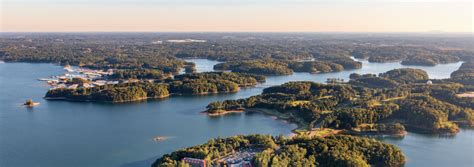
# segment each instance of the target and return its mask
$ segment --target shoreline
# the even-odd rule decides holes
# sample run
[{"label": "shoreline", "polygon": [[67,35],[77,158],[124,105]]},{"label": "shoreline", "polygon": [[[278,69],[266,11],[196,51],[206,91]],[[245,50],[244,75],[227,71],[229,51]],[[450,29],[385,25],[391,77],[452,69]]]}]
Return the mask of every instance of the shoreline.
[{"label": "shoreline", "polygon": [[406,130],[399,132],[384,132],[380,131],[360,132],[355,131],[351,130],[340,129],[324,128],[312,128],[309,131],[309,125],[301,121],[296,120],[291,114],[277,113],[279,112],[273,109],[259,108],[248,108],[250,109],[238,110],[231,110],[213,114],[206,113],[206,111],[201,112],[211,117],[216,116],[221,116],[234,113],[253,112],[259,113],[267,115],[276,117],[276,119],[284,120],[288,124],[295,124],[297,127],[291,130],[290,137],[294,136],[303,135],[318,136],[314,134],[323,133],[323,135],[325,131],[335,131],[321,136],[323,137],[327,136],[331,134],[345,134],[357,136],[384,136],[399,137],[401,138],[407,135],[409,131],[416,133],[435,134],[442,134],[453,135],[457,134],[460,130],[459,129],[454,133],[445,131],[441,131],[428,129],[423,129],[424,131],[415,130],[411,125],[405,125],[410,130]]},{"label": "shoreline", "polygon": [[463,92],[465,93],[457,94],[456,93],[456,97],[463,98],[474,98],[474,92]]},{"label": "shoreline", "polygon": [[382,136],[400,137],[401,138],[407,135],[408,133],[408,131],[394,132],[375,131],[364,131],[360,132],[352,130],[348,131],[346,131],[345,134],[347,134],[357,136],[375,136],[373,137]]},{"label": "shoreline", "polygon": [[196,94],[187,94],[173,93],[163,96],[151,97],[147,97],[136,99],[131,100],[115,101],[108,101],[88,100],[81,100],[73,99],[65,97],[48,97],[44,96],[43,99],[48,100],[61,100],[73,102],[92,102],[111,103],[118,103],[137,102],[142,101],[150,99],[163,99],[174,96],[204,96],[208,95],[225,94],[237,93],[240,89],[240,87],[239,86],[239,90],[235,91],[215,92],[207,92]]},{"label": "shoreline", "polygon": [[[403,125],[407,127],[407,130],[398,133],[386,132],[373,132],[376,134],[361,132],[356,132],[361,134],[357,134],[359,135],[365,135],[374,136],[385,135],[397,137],[402,137],[407,135],[409,131],[416,133],[436,134],[440,134],[455,135],[459,132],[460,132],[460,129],[456,129],[455,132],[453,132],[446,130],[438,130],[428,129],[424,128],[420,130],[418,127],[414,127],[409,125]],[[308,125],[302,122],[298,121],[295,122],[295,118],[294,118],[289,115],[291,117],[282,117],[282,115],[276,114],[278,111],[270,109],[260,108],[253,108],[249,109],[245,109],[250,111],[251,112],[259,112],[261,113],[270,115],[275,116],[279,119],[281,119],[297,125],[297,128],[293,129],[292,133],[296,134],[301,133],[312,131],[314,131],[314,128],[311,128],[311,130],[308,130]],[[343,133],[350,133],[352,132],[347,130],[341,129],[332,129],[335,130],[341,130],[345,132]],[[329,128],[322,128],[325,129],[331,129]],[[298,132],[298,131],[302,131],[303,132]],[[413,129],[416,128],[418,129]],[[318,131],[320,130],[315,130]]]},{"label": "shoreline", "polygon": [[48,100],[66,101],[73,102],[87,102],[110,103],[122,103],[133,102],[137,102],[146,100],[151,99],[161,99],[169,97],[170,96],[165,96],[161,97],[149,97],[136,99],[132,100],[116,101],[106,101],[88,100],[80,100],[63,97],[43,97],[43,99]]},{"label": "shoreline", "polygon": [[[221,114],[214,115],[219,116],[234,113],[252,112],[259,113],[270,116],[274,116],[276,120],[282,120],[287,124],[293,124],[297,127],[291,130],[291,134],[289,134],[290,138],[292,136],[297,136],[302,134],[300,133],[318,133],[322,130],[317,129],[319,130],[314,129],[310,130],[307,129],[309,125],[301,121],[295,120],[297,119],[293,117],[289,114],[278,113],[278,111],[273,109],[259,108],[247,108],[249,109],[239,110],[230,110],[230,112],[226,112]],[[341,130],[331,129],[338,132],[337,134],[345,130]],[[211,115],[207,114],[208,115],[212,117]],[[330,128],[325,128],[328,129]]]},{"label": "shoreline", "polygon": [[221,110],[216,113],[210,113],[207,111],[203,111],[200,113],[206,114],[208,116],[212,117],[221,116],[229,114],[238,113],[242,113],[246,111],[244,110]]},{"label": "shoreline", "polygon": [[297,134],[298,132],[296,131],[301,130],[308,130],[304,128],[308,128],[309,125],[299,120],[296,120],[296,118],[289,114],[280,113],[276,110],[275,109],[257,108],[248,108],[250,109],[245,109],[245,111],[252,112],[263,113],[261,114],[273,116],[278,120],[278,119],[286,121],[286,123],[291,124],[295,124],[297,127],[295,129],[291,130],[292,133]]},{"label": "shoreline", "polygon": [[301,122],[296,121],[290,116],[283,116],[283,114],[276,114],[277,111],[276,110],[261,108],[247,108],[249,109],[237,110],[223,110],[223,112],[215,113],[209,113],[206,111],[200,112],[210,117],[221,116],[223,116],[229,114],[236,113],[253,112],[276,117],[277,121],[279,119],[285,121],[285,123],[290,124],[295,124],[297,127],[291,130],[291,132],[292,134],[289,135],[296,135],[299,133],[296,131],[301,130],[303,130],[303,128],[309,126]]},{"label": "shoreline", "polygon": [[461,131],[460,128],[454,129],[454,131],[452,131],[449,129],[431,129],[423,127],[410,125],[404,125],[408,131],[415,132],[415,133],[428,134],[432,134],[451,135],[455,135]]}]

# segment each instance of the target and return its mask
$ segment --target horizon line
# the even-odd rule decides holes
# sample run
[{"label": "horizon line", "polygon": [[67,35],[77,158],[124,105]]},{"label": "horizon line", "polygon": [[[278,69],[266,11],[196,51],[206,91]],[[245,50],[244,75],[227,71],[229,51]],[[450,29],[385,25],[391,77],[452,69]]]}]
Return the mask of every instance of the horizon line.
[{"label": "horizon line", "polygon": [[415,34],[413,33],[422,34],[474,34],[474,31],[467,32],[469,31],[439,31],[435,30],[433,31],[0,31],[0,33],[346,33],[361,34],[365,33],[384,34],[384,33],[388,34],[392,33],[403,34]]}]

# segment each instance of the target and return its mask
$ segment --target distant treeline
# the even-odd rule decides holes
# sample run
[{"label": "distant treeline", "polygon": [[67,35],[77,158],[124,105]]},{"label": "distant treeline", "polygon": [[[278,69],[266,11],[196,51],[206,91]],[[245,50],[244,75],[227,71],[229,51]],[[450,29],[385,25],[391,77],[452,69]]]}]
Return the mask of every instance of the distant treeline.
[{"label": "distant treeline", "polygon": [[356,58],[368,59],[369,62],[377,62],[381,63],[386,62],[401,62],[401,64],[406,65],[434,66],[438,64],[442,64],[458,62],[462,60],[466,61],[474,59],[474,54],[472,51],[455,49],[450,50],[448,49],[444,49],[441,46],[433,48],[430,48],[430,44],[424,44],[419,46],[395,46],[373,47],[359,47],[351,53]]},{"label": "distant treeline", "polygon": [[215,65],[214,68],[216,70],[230,70],[234,72],[238,72],[258,74],[265,75],[289,75],[293,73],[293,71],[298,72],[322,73],[329,72],[336,72],[344,70],[357,69],[362,67],[362,64],[351,59],[347,57],[342,57],[338,59],[319,61],[284,61],[262,60],[238,61],[234,61],[222,63]]},{"label": "distant treeline", "polygon": [[[411,65],[432,65],[452,62],[473,60],[474,51],[472,47],[474,40],[469,36],[458,36],[450,37],[436,36],[403,35],[397,38],[385,35],[343,34],[287,34],[231,33],[227,34],[213,33],[168,33],[102,33],[61,33],[27,34],[10,33],[0,36],[0,60],[8,62],[36,62],[65,64],[100,69],[151,69],[160,70],[166,73],[177,73],[185,67],[189,73],[193,71],[192,65],[188,65],[181,58],[203,58],[227,62],[252,61],[264,61],[261,68],[248,64],[230,70],[251,72],[255,70],[263,69],[266,74],[287,74],[291,71],[320,72],[341,71],[341,65],[345,69],[360,68],[360,64],[355,63],[347,58],[352,56],[359,58],[366,58],[372,62],[402,61],[402,64]],[[205,40],[207,42],[192,42],[178,43],[166,42],[170,39],[187,39],[189,38]],[[285,63],[281,66],[277,63],[266,61],[272,60]],[[316,60],[313,62],[297,62],[307,60]]]}]

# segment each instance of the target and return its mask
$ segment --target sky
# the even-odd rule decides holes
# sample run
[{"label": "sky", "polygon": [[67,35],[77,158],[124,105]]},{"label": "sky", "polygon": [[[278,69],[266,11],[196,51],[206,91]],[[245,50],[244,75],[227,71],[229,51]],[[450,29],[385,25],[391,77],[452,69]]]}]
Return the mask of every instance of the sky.
[{"label": "sky", "polygon": [[0,32],[441,32],[474,32],[474,0],[0,0]]}]

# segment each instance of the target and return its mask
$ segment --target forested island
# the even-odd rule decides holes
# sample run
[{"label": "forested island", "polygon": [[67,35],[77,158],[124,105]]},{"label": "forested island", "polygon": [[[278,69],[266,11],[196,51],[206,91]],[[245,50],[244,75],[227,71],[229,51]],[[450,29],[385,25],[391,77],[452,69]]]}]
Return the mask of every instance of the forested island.
[{"label": "forested island", "polygon": [[358,166],[402,166],[406,160],[400,149],[392,145],[380,142],[373,139],[341,135],[330,136],[323,138],[312,138],[304,136],[299,136],[291,138],[279,137],[275,137],[264,135],[251,135],[247,136],[235,136],[227,138],[220,138],[212,139],[206,143],[188,148],[181,149],[163,156],[155,161],[152,166],[155,167],[170,167],[192,165],[208,165],[217,166],[246,164],[259,167],[272,166]]},{"label": "forested island", "polygon": [[[350,82],[344,83],[323,84],[302,81],[285,83],[285,84],[264,89],[262,94],[243,99],[233,100],[227,100],[220,102],[212,102],[207,107],[207,112],[213,114],[227,111],[237,110],[256,111],[271,114],[298,124],[299,128],[295,132],[324,128],[347,130],[350,133],[376,133],[400,135],[405,129],[426,133],[457,133],[459,129],[458,125],[469,126],[474,126],[474,112],[472,108],[473,102],[472,98],[462,98],[455,95],[461,92],[468,92],[474,89],[468,82],[458,83],[455,79],[433,80],[428,80],[428,75],[423,70],[406,68],[404,69],[395,69],[378,75],[366,74],[367,75],[352,74]],[[460,70],[466,67],[467,62]],[[453,75],[460,74],[456,71]],[[462,75],[471,75],[464,73]]]},{"label": "forested island", "polygon": [[226,72],[217,72],[199,73],[185,74],[174,76],[174,78],[166,78],[166,79],[157,73],[157,75],[150,75],[155,73],[149,73],[145,71],[134,72],[130,71],[123,71],[112,75],[113,78],[118,79],[141,78],[154,79],[156,80],[137,80],[134,82],[129,82],[129,81],[116,84],[107,84],[102,86],[90,87],[80,87],[72,89],[66,88],[50,89],[46,94],[44,98],[54,100],[84,101],[105,102],[126,102],[142,100],[152,98],[163,98],[172,95],[197,95],[221,93],[228,93],[237,92],[242,87],[246,87],[255,86],[257,83],[266,81],[264,77],[255,75]]},{"label": "forested island", "polygon": [[330,60],[306,61],[283,61],[261,60],[240,61],[236,61],[221,63],[214,66],[214,70],[229,70],[235,72],[239,72],[256,74],[267,75],[289,75],[295,72],[304,72],[317,73],[336,72],[346,70],[357,69],[362,67],[362,64],[348,57],[339,57],[341,58]]},{"label": "forested island", "polygon": [[[376,62],[380,63],[391,62],[401,62],[401,64],[406,65],[434,66],[438,64],[442,64],[458,62],[461,60],[466,61],[472,60],[472,54],[470,51],[459,49],[454,49],[451,44],[444,46],[438,46],[433,48],[434,44],[417,44],[418,46],[389,45],[381,47],[360,47],[354,51],[352,55],[357,58],[366,59],[370,62]],[[429,46],[424,48],[419,46]],[[421,40],[427,40],[426,38]]]}]

